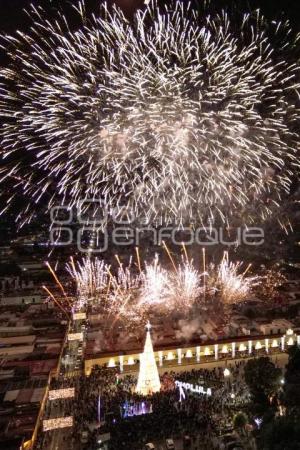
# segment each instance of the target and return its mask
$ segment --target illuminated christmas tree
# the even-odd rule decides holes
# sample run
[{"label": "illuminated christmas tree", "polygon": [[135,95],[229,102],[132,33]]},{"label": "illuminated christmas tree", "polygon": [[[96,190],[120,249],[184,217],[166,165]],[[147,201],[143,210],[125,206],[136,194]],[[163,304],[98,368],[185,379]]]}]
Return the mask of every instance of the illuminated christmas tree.
[{"label": "illuminated christmas tree", "polygon": [[145,344],[143,353],[140,358],[140,367],[136,392],[143,395],[150,395],[156,392],[159,392],[161,387],[158,370],[153,350],[153,347],[150,332],[151,326],[149,322],[146,327],[147,331]]}]

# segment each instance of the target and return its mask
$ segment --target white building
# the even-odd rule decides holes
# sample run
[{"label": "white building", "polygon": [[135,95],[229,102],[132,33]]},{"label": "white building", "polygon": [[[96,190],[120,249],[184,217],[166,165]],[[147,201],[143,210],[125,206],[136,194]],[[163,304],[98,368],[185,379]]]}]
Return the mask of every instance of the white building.
[{"label": "white building", "polygon": [[28,335],[32,334],[34,328],[30,325],[24,326],[17,324],[13,326],[0,326],[0,336],[4,337],[15,336],[19,336]]},{"label": "white building", "polygon": [[30,261],[28,262],[24,262],[19,264],[19,266],[23,272],[34,273],[38,273],[42,271],[46,271],[48,270],[46,265],[42,262],[34,262]]},{"label": "white building", "polygon": [[258,327],[259,331],[263,333],[264,335],[277,334],[283,334],[289,329],[293,328],[293,327],[292,323],[285,319],[276,319],[271,322],[258,325]]},{"label": "white building", "polygon": [[43,303],[44,299],[41,295],[36,293],[31,293],[33,294],[26,294],[22,295],[20,294],[16,296],[1,295],[0,298],[0,306],[6,305],[7,306],[12,305],[10,306],[17,305],[39,304]]}]

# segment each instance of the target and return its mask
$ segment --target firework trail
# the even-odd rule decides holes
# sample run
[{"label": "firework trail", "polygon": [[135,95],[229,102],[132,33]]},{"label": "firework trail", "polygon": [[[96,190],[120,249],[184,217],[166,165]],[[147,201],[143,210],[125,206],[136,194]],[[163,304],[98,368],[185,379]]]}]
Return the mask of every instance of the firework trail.
[{"label": "firework trail", "polygon": [[168,254],[172,262],[173,270],[167,270],[162,268],[159,262],[158,254],[155,256],[154,261],[150,264],[145,263],[145,270],[142,276],[142,287],[140,295],[140,301],[139,305],[147,306],[151,308],[158,306],[168,312],[177,310],[183,312],[188,312],[200,297],[203,290],[199,272],[193,266],[193,262],[186,261],[176,266],[168,250]]},{"label": "firework trail", "polygon": [[[99,6],[99,12],[90,18],[86,15],[84,2],[77,3],[76,10],[81,22],[75,30],[70,28],[67,16],[49,17],[41,8],[32,6],[30,13],[33,23],[29,32],[2,37],[1,42],[10,63],[0,70],[0,119],[3,125],[0,132],[1,151],[5,166],[2,172],[3,186],[8,194],[3,210],[21,193],[28,199],[28,204],[18,219],[22,223],[29,221],[35,213],[38,205],[45,205],[50,210],[54,205],[79,206],[81,200],[93,199],[109,210],[129,206],[139,218],[184,223],[192,219],[205,225],[217,220],[230,222],[236,219],[248,223],[256,217],[263,219],[271,215],[289,191],[299,152],[299,36],[290,29],[288,22],[267,22],[259,12],[235,14],[217,10],[205,1],[195,10],[189,2],[171,1],[161,7],[153,0],[129,22],[118,7],[109,8],[106,3]],[[13,190],[6,190],[8,182]]]},{"label": "firework trail", "polygon": [[100,295],[104,293],[109,281],[109,267],[104,261],[97,258],[93,259],[87,257],[83,259],[82,263],[78,262],[75,264],[73,258],[71,261],[66,267],[67,271],[70,275],[72,279],[76,281],[77,295],[79,299],[83,301],[84,299],[91,298],[95,298]]},{"label": "firework trail", "polygon": [[168,296],[169,298],[169,302],[173,305],[175,309],[186,311],[190,310],[194,304],[196,304],[200,297],[203,293],[203,285],[201,281],[199,273],[193,266],[192,260],[190,263],[186,263],[179,265],[176,273],[173,272],[169,277],[170,279]]},{"label": "firework trail", "polygon": [[165,299],[168,297],[169,281],[168,272],[164,269],[163,269],[159,263],[158,255],[156,255],[152,264],[145,264],[145,269],[144,276],[142,276],[143,282],[140,298],[140,305],[148,305],[150,308],[156,305],[162,305],[165,307],[169,306]]},{"label": "firework trail", "polygon": [[131,257],[128,266],[124,267],[122,263],[119,264],[119,267],[115,276],[110,275],[110,285],[107,290],[108,295],[107,306],[110,315],[116,318],[125,317],[129,320],[138,320],[141,316],[141,311],[137,308],[135,308],[137,298],[142,282],[142,278],[141,274],[136,274],[132,267],[132,259]]}]

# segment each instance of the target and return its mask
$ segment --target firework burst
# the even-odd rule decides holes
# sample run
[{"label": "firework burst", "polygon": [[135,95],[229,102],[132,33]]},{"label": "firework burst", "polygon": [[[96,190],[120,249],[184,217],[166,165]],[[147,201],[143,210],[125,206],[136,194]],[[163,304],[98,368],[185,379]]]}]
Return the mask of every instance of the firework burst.
[{"label": "firework burst", "polygon": [[110,272],[110,285],[108,285],[107,290],[108,297],[106,306],[109,311],[109,314],[118,318],[125,318],[132,321],[137,320],[142,316],[141,311],[136,305],[142,283],[142,275],[137,273],[132,267],[132,260],[130,259],[129,265],[125,268],[118,258],[119,266],[116,276],[112,276]]},{"label": "firework burst", "polygon": [[78,206],[83,199],[95,200],[110,209],[129,206],[138,217],[152,220],[184,222],[193,219],[204,224],[219,219],[227,223],[238,217],[249,222],[256,215],[265,220],[288,192],[297,161],[299,146],[299,68],[297,62],[299,38],[289,27],[288,22],[267,23],[258,11],[231,17],[231,13],[219,12],[205,2],[195,10],[189,2],[170,1],[162,8],[153,0],[142,10],[136,11],[133,22],[128,22],[119,8],[100,4],[99,13],[91,18],[86,17],[84,1],[77,4],[81,24],[74,30],[69,28],[68,19],[63,16],[49,19],[43,10],[33,6],[31,12],[33,22],[30,32],[2,37],[2,44],[9,60],[7,67],[0,69],[0,117],[3,124],[0,132],[2,155],[6,163],[1,179],[13,184],[13,195],[7,199],[4,211],[21,191],[30,202],[19,219],[22,223],[30,220],[38,205],[46,204],[48,210],[55,205]]},{"label": "firework burst", "polygon": [[261,279],[257,276],[248,276],[249,266],[242,272],[243,264],[239,262],[229,262],[228,253],[225,252],[222,261],[217,265],[209,264],[206,271],[202,273],[195,268],[192,261],[183,261],[177,266],[173,260],[174,268],[169,270],[162,268],[157,254],[152,262],[144,264],[144,269],[137,271],[131,260],[128,266],[124,267],[117,256],[119,267],[113,275],[110,266],[97,258],[93,261],[86,257],[81,264],[72,262],[67,268],[72,277],[76,282],[78,294],[78,302],[76,309],[89,304],[101,309],[105,315],[111,316],[114,320],[120,319],[129,324],[146,321],[151,314],[168,315],[175,313],[186,315],[192,312],[195,308],[199,312],[217,297],[220,302],[226,307],[230,305],[244,301]]},{"label": "firework burst", "polygon": [[152,264],[145,264],[145,271],[142,277],[143,281],[143,284],[140,297],[140,306],[145,305],[151,308],[157,305],[162,305],[167,308],[169,307],[166,301],[167,296],[168,298],[169,282],[169,278],[168,273],[164,268],[163,270],[159,262],[158,255],[156,255],[154,260]]},{"label": "firework burst", "polygon": [[195,268],[192,261],[190,262],[185,262],[179,265],[176,271],[172,271],[168,273],[168,277],[167,284],[168,288],[164,300],[171,310],[185,313],[191,310],[200,300],[204,288],[199,273]]},{"label": "firework burst", "polygon": [[76,278],[77,292],[77,296],[82,297],[92,298],[102,293],[107,285],[108,279],[108,273],[109,267],[105,264],[103,260],[96,259],[92,259],[87,257],[83,259],[82,263],[77,262],[75,266],[73,259],[71,259],[71,263],[66,266],[68,272],[74,280]]},{"label": "firework burst", "polygon": [[246,276],[251,266],[250,264],[244,271],[242,262],[233,262],[229,260],[228,252],[224,252],[223,259],[219,265],[210,264],[208,273],[206,274],[208,281],[208,289],[210,289],[212,294],[216,294],[219,298],[225,307],[242,302],[253,292],[253,288],[259,284],[260,284],[261,280],[259,276]]}]

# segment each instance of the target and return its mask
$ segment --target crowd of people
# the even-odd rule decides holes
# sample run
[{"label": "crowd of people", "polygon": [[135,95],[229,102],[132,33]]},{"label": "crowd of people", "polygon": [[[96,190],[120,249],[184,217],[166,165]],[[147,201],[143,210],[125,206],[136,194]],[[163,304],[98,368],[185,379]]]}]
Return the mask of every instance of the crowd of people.
[{"label": "crowd of people", "polygon": [[[185,435],[190,435],[195,441],[210,441],[209,449],[214,436],[219,434],[221,427],[228,425],[231,421],[235,406],[239,407],[248,401],[242,375],[243,362],[227,365],[230,372],[230,377],[224,378],[224,368],[215,368],[211,370],[201,369],[179,372],[169,372],[167,378],[212,388],[212,396],[188,393],[184,401],[180,399],[179,391],[174,387],[165,389],[162,385],[162,391],[146,398],[135,393],[136,379],[133,375],[119,376],[116,370],[96,366],[89,377],[80,379],[78,395],[76,397],[74,412],[75,423],[74,427],[75,439],[79,437],[83,430],[89,430],[89,438],[88,449],[96,444],[101,434],[111,433],[110,449],[115,450],[126,449],[141,450],[144,443],[169,438],[175,438]],[[148,413],[128,417],[123,413],[123,409],[131,405],[132,409],[142,402],[148,405],[145,409]]]},{"label": "crowd of people", "polygon": [[[75,387],[76,393],[74,398],[55,400],[47,403],[43,419],[55,416],[73,416],[73,426],[64,433],[65,449],[98,449],[101,436],[110,432],[110,450],[142,450],[146,442],[156,442],[169,438],[176,439],[186,435],[190,436],[193,449],[204,448],[212,449],[217,436],[232,423],[232,415],[248,401],[247,391],[243,379],[243,361],[228,364],[229,376],[224,377],[224,368],[218,367],[211,369],[194,369],[189,371],[169,372],[161,376],[162,386],[161,391],[148,397],[142,397],[135,392],[137,380],[134,375],[120,375],[116,369],[96,366],[88,377],[64,378],[52,381],[51,389]],[[187,392],[185,398],[181,398],[175,384],[175,380],[211,389],[212,395]],[[46,449],[51,439],[51,432],[39,434],[36,450]]]}]

